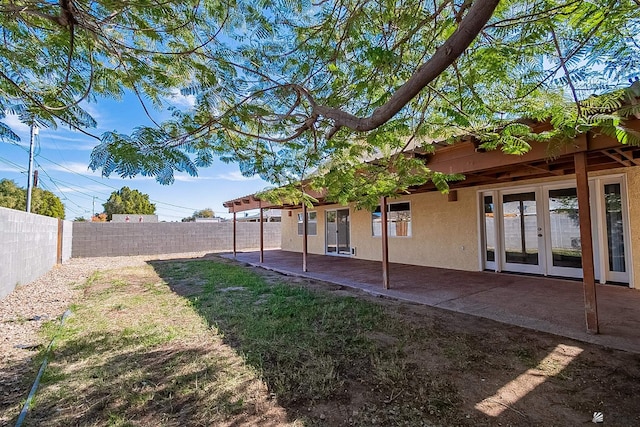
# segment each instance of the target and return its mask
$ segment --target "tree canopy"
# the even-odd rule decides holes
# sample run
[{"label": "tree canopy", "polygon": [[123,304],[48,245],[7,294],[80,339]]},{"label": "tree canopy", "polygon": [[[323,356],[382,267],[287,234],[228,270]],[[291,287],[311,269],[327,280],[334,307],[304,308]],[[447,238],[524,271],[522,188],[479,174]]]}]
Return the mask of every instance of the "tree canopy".
[{"label": "tree canopy", "polygon": [[215,216],[215,212],[210,208],[206,208],[204,209],[195,211],[192,216],[188,217],[182,218],[181,222],[193,222],[198,218],[214,218]]},{"label": "tree canopy", "polygon": [[124,186],[119,190],[112,192],[106,203],[103,204],[104,212],[107,216],[107,220],[111,220],[113,214],[122,214],[151,215],[156,214],[156,208],[155,204],[151,203],[147,194],[143,194],[137,190],[133,190],[126,186]]},{"label": "tree canopy", "polygon": [[[36,214],[63,219],[65,218],[65,209],[63,203],[56,195],[49,191],[38,188],[33,188],[32,193],[31,212]],[[26,189],[18,186],[13,180],[3,179],[0,182],[0,206],[23,211],[26,209]]]},{"label": "tree canopy", "polygon": [[[194,99],[193,109],[173,109],[171,119],[139,127],[129,136],[116,131],[105,133],[92,153],[91,168],[124,176],[149,175],[164,183],[172,183],[174,170],[197,174],[197,168],[211,165],[214,156],[239,164],[243,174],[257,174],[284,189],[317,170],[315,186],[332,186],[334,199],[348,200],[364,188],[348,183],[361,176],[371,194],[391,194],[431,178],[442,189],[450,177],[432,173],[419,162],[397,154],[411,146],[425,145],[433,140],[448,141],[462,134],[474,135],[488,148],[516,155],[527,151],[532,143],[560,144],[593,127],[626,143],[640,144],[640,136],[625,127],[625,117],[639,113],[640,84],[628,86],[640,68],[640,0],[437,0],[431,3],[414,0],[354,0],[233,2],[233,6],[216,0],[91,2],[91,7],[72,1],[15,1],[0,4],[0,22],[5,42],[0,48],[0,109],[33,116],[42,127],[63,123],[86,133],[96,123],[83,106],[104,97],[120,97],[128,90],[134,92],[153,117],[178,90]],[[520,119],[549,120],[553,129],[537,135]],[[376,156],[382,159],[364,169],[361,161]],[[10,129],[0,128],[8,138]]]}]

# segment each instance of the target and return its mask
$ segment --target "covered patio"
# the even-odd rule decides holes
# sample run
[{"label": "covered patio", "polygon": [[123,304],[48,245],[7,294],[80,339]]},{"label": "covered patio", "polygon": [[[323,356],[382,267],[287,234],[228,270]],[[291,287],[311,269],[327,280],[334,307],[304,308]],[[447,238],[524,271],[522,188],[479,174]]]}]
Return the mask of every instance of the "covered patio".
[{"label": "covered patio", "polygon": [[362,290],[369,293],[490,319],[527,328],[640,354],[640,293],[632,289],[610,285],[597,285],[599,326],[599,334],[590,334],[585,329],[584,290],[582,281],[489,272],[473,272],[390,263],[389,268],[390,289],[384,289],[380,262],[344,257],[307,254],[306,271],[302,269],[303,254],[279,250],[270,250],[261,252],[236,253],[236,260],[255,266],[286,274],[315,279]]}]

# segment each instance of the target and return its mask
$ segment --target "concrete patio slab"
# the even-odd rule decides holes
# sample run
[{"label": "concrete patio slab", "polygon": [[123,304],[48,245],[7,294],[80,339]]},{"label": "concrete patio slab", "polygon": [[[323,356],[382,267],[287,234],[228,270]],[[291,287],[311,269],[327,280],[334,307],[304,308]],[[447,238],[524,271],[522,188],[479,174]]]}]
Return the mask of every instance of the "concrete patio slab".
[{"label": "concrete patio slab", "polygon": [[[350,258],[308,254],[308,272],[302,272],[302,254],[279,250],[264,251],[264,263],[259,263],[259,252],[237,253],[237,260],[255,266],[286,274],[311,278],[349,287],[357,288],[375,295],[380,295],[490,319],[506,323],[640,354],[640,291],[619,286],[597,285],[597,297],[600,334],[587,334],[582,283],[578,281],[490,272],[469,272],[401,264],[390,264],[390,289],[386,290],[382,287],[382,268],[380,262]],[[233,254],[226,254],[227,258],[233,258]]]}]

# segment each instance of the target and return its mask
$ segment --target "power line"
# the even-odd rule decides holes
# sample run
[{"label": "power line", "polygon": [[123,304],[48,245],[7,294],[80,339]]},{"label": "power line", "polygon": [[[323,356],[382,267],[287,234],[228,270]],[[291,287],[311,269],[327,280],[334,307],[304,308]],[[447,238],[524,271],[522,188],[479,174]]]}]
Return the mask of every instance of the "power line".
[{"label": "power line", "polygon": [[[76,188],[76,184],[71,183],[58,179],[57,180],[58,183],[65,185],[72,189],[74,194],[78,194],[89,199],[93,199],[95,194],[108,194],[101,192],[95,192],[94,194],[90,194],[82,191]],[[193,212],[188,208],[176,209],[166,208],[162,209],[168,211],[177,212],[181,215],[185,215],[185,212],[189,213]],[[163,216],[178,217],[182,218],[182,216],[170,215],[163,214]]]},{"label": "power line", "polygon": [[[100,185],[113,190],[119,191],[121,189],[111,185],[110,185],[86,175],[79,173],[76,171],[46,157],[38,153],[38,157],[71,173],[78,176]],[[177,205],[150,198],[149,200],[152,202],[160,205],[174,207],[180,210],[175,212],[180,212],[184,211],[190,213],[199,209],[198,208]],[[28,152],[27,148],[17,143],[12,141],[13,144],[25,151]],[[20,168],[20,166],[16,164],[10,165],[12,166]],[[172,209],[163,208],[167,211]],[[72,184],[67,183],[67,185],[72,186]],[[59,149],[57,153],[61,154]],[[179,216],[172,216],[176,218]],[[39,163],[40,167],[43,166]],[[58,182],[62,182],[59,179]],[[171,216],[170,214],[165,216]]]},{"label": "power line", "polygon": [[[90,177],[77,172],[44,156],[40,155],[39,157],[74,174],[106,187],[119,191],[120,189],[116,187],[109,185],[97,180]],[[176,205],[164,202],[158,201],[160,200],[148,199],[152,202],[168,206],[170,206],[182,209],[195,211],[197,208],[188,207]]]},{"label": "power line", "polygon": [[68,201],[68,202],[73,204],[79,208],[84,210],[84,208],[67,197],[57,184],[40,164],[40,163],[36,161],[36,163],[39,167],[40,169],[51,182],[58,190],[62,199]]},{"label": "power line", "polygon": [[5,158],[0,157],[0,162],[2,162],[10,166],[17,168],[19,173],[24,173],[27,171],[22,166],[12,161]]},{"label": "power line", "polygon": [[[58,190],[61,194],[62,199],[67,201],[75,205],[79,208],[84,210],[84,208],[76,203],[66,196],[62,190],[57,184],[58,183],[69,186],[73,191],[75,193],[77,193],[88,199],[93,199],[94,195],[82,191],[77,189],[76,185],[59,179],[54,180],[44,169],[41,164],[37,162],[42,171]],[[176,218],[180,219],[184,217],[185,211],[189,210],[188,214],[192,212],[187,208],[181,208],[180,210],[176,210],[168,208],[164,208],[162,209],[180,213],[180,215],[174,215],[162,213],[164,214],[162,215],[171,218]]]}]

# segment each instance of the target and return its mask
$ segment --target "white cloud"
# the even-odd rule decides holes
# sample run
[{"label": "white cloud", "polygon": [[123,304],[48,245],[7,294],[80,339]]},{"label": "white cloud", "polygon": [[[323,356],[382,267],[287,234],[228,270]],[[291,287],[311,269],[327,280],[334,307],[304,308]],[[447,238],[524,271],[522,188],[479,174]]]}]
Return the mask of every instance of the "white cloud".
[{"label": "white cloud", "polygon": [[20,173],[25,172],[26,172],[26,170],[15,167],[10,166],[0,165],[0,172]]},{"label": "white cloud", "polygon": [[174,174],[174,177],[175,181],[182,182],[193,182],[216,179],[214,177],[200,176],[193,176],[186,174]]},{"label": "white cloud", "polygon": [[102,117],[101,111],[98,109],[98,105],[94,103],[84,102],[83,102],[81,106],[81,108],[85,110],[88,114],[95,119],[98,123]]},{"label": "white cloud", "polygon": [[56,187],[63,193],[91,193],[96,195],[96,197],[101,197],[102,195],[109,194],[111,190],[99,185],[86,185],[78,183],[78,187],[64,186]]},{"label": "white cloud", "polygon": [[116,181],[148,181],[155,180],[155,177],[148,176],[144,176],[139,174],[134,177],[121,177],[115,173],[106,178]]},{"label": "white cloud", "polygon": [[57,133],[49,131],[42,131],[40,135],[40,141],[42,145],[48,146],[50,141],[62,141],[62,144],[55,144],[55,147],[60,150],[87,151],[91,151],[100,142],[96,141],[92,143],[85,138],[78,138],[63,136]]},{"label": "white cloud", "polygon": [[63,172],[74,173],[78,174],[95,175],[88,167],[88,163],[76,162],[66,162],[61,164],[53,164],[47,167],[48,170]]},{"label": "white cloud", "polygon": [[60,186],[56,187],[56,189],[62,193],[75,193],[81,191],[76,188]]},{"label": "white cloud", "polygon": [[220,175],[215,176],[215,180],[216,179],[231,181],[249,181],[258,180],[261,178],[257,175],[254,175],[250,177],[246,177],[242,175],[239,171],[233,171],[226,174]]},{"label": "white cloud", "polygon": [[196,95],[185,95],[181,94],[177,89],[173,91],[171,96],[166,100],[170,103],[177,107],[190,109],[196,105]]},{"label": "white cloud", "polygon": [[1,120],[6,124],[16,133],[25,133],[29,134],[30,130],[30,126],[21,122],[18,116],[11,114],[7,114],[5,118]]}]

